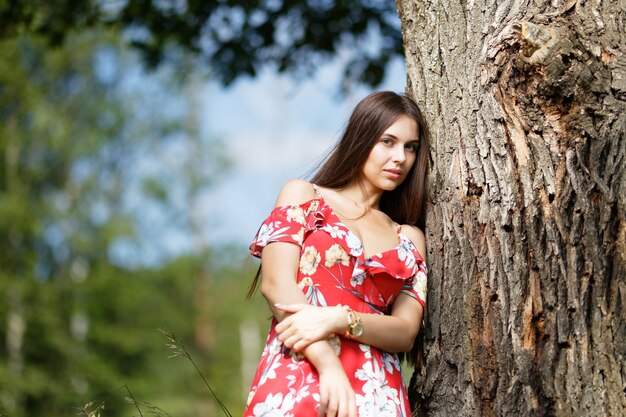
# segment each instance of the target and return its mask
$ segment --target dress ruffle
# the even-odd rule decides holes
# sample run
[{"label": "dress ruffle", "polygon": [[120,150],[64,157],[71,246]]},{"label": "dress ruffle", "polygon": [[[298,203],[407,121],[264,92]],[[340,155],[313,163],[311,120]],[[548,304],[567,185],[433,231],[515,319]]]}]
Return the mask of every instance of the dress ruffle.
[{"label": "dress ruffle", "polygon": [[342,221],[322,197],[318,197],[297,205],[285,205],[275,207],[259,229],[250,247],[250,252],[253,256],[260,257],[264,247],[273,242],[284,242],[296,244],[302,247],[303,243],[312,232],[323,229],[355,259],[352,275],[356,280],[364,281],[370,297],[368,304],[379,312],[383,311],[390,300],[383,289],[376,295],[377,284],[373,282],[366,282],[367,278],[383,275],[404,281],[403,292],[418,300],[425,308],[426,294],[422,284],[418,295],[414,280],[420,270],[427,275],[427,267],[422,257],[411,240],[404,234],[398,232],[399,245],[365,259],[362,243],[358,238]]}]

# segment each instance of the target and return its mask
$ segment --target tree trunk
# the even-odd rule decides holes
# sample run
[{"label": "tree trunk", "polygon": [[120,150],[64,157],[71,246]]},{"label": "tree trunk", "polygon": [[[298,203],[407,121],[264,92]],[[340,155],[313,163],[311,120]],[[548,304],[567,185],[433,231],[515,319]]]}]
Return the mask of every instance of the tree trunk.
[{"label": "tree trunk", "polygon": [[429,212],[426,229],[430,274],[425,343],[425,365],[414,373],[410,392],[416,416],[626,416],[626,137],[626,5],[624,1],[542,0],[457,1],[397,0],[407,57],[408,91],[424,109],[432,132]]}]

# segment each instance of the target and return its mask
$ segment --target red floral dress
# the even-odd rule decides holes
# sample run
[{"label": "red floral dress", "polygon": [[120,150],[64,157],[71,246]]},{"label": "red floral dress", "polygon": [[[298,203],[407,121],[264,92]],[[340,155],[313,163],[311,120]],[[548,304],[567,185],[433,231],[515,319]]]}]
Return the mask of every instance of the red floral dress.
[{"label": "red floral dress", "polygon": [[[300,205],[276,207],[262,224],[250,247],[251,254],[260,258],[262,249],[271,242],[287,242],[299,245],[301,249],[297,283],[311,305],[320,306],[346,305],[361,313],[388,314],[392,303],[400,292],[407,294],[425,306],[426,294],[427,268],[422,258],[409,238],[399,232],[399,244],[394,248],[368,258],[364,257],[362,243],[341,221],[326,202],[320,196]],[[269,333],[248,399],[245,416],[290,417],[317,416],[319,408],[319,381],[317,371],[305,357],[286,348],[277,338],[275,327],[277,323],[273,318]],[[398,355],[350,339],[335,337],[329,340],[341,361],[355,393],[359,417],[411,416]]]}]

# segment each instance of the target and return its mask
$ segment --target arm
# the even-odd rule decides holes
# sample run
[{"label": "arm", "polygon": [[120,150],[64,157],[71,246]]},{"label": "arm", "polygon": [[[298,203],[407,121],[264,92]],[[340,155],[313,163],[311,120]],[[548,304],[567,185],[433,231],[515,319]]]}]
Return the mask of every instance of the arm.
[{"label": "arm", "polygon": [[[281,242],[275,242],[263,248],[262,257],[262,273],[261,292],[279,323],[292,314],[275,307],[275,303],[307,303],[305,296],[297,286],[297,273],[299,265],[300,249],[297,245]],[[356,405],[353,392],[342,365],[329,343],[325,340],[320,340],[309,344],[302,351],[319,373],[320,377],[320,385],[321,407],[327,411],[327,416],[356,416]],[[296,204],[310,199],[311,185],[301,180],[289,181],[284,187],[279,195],[276,205]]]},{"label": "arm", "polygon": [[[362,342],[390,352],[406,352],[411,350],[416,337],[420,329],[423,313],[423,306],[417,300],[401,292],[392,305],[391,314],[387,316],[374,314],[361,314],[364,329],[363,335],[355,339]],[[412,226],[404,225],[401,231],[412,241],[424,260],[426,251],[425,236],[421,230]]]},{"label": "arm", "polygon": [[[403,352],[411,350],[414,341],[419,330],[423,311],[422,305],[410,296],[400,293],[394,302],[390,315],[370,314],[359,313],[365,330],[361,336],[353,339],[389,352]],[[276,329],[280,334],[279,338],[286,346],[298,351],[316,341],[326,339],[332,334],[343,335],[346,329],[348,320],[347,313],[344,309],[336,307],[314,307],[304,303],[274,306],[274,307],[292,315],[279,324]]]},{"label": "arm", "polygon": [[[423,313],[423,307],[418,301],[406,294],[400,293],[394,302],[390,315],[366,314],[360,314],[365,332],[354,340],[391,352],[410,351],[419,329]],[[323,339],[334,333],[342,335],[347,327],[347,311],[334,307],[312,307],[305,304],[279,306],[283,311],[295,313],[276,328],[286,346],[298,350],[303,348],[313,341]],[[425,253],[425,241],[423,233],[419,229],[405,225],[403,232],[415,243],[418,250],[421,254]]]}]

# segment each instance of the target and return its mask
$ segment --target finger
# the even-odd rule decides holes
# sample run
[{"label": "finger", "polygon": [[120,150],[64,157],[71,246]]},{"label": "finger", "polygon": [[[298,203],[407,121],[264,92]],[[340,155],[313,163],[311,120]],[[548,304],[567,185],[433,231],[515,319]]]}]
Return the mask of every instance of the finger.
[{"label": "finger", "polygon": [[293,350],[297,350],[295,348],[295,345],[298,341],[299,340],[298,336],[294,335],[285,340],[283,343],[285,346]]},{"label": "finger", "polygon": [[357,417],[356,410],[356,405],[353,391],[350,386],[346,392],[345,391],[344,398],[345,402],[343,404],[342,412],[341,417]]},{"label": "finger", "polygon": [[350,417],[351,405],[350,398],[350,394],[352,391],[350,387],[348,386],[346,390],[342,393],[342,400],[340,404],[339,415],[341,417]]},{"label": "finger", "polygon": [[349,397],[349,416],[352,417],[358,417],[358,414],[356,404],[356,400],[355,396],[354,391],[350,390]]},{"label": "finger", "polygon": [[278,309],[288,312],[293,313],[300,311],[308,307],[308,304],[285,304],[277,303],[273,305]]},{"label": "finger", "polygon": [[338,403],[337,416],[338,417],[347,417],[347,412],[348,408],[347,403],[347,395],[343,392],[340,396]]},{"label": "finger", "polygon": [[318,417],[324,417],[326,412],[326,407],[320,402],[318,413]]},{"label": "finger", "polygon": [[[297,330],[292,322],[288,322],[279,327],[278,324],[275,328],[275,329],[281,340],[283,340],[287,338],[293,334]],[[280,323],[280,324],[284,323],[284,321]]]},{"label": "finger", "polygon": [[301,339],[294,343],[294,344],[292,349],[299,352],[302,351],[307,348],[309,344],[310,345],[311,342],[306,340],[307,339]]},{"label": "finger", "polygon": [[319,339],[313,339],[304,337],[300,337],[298,341],[295,343],[293,348],[297,351],[302,351],[306,349],[310,344]]},{"label": "finger", "polygon": [[321,386],[320,387],[320,401],[319,408],[318,417],[324,417],[326,413],[328,402],[328,393],[327,393],[324,385],[323,385]]},{"label": "finger", "polygon": [[291,323],[287,322],[287,318],[276,325],[275,328],[276,332],[280,334],[284,332],[288,327],[289,329],[290,324]]},{"label": "finger", "polygon": [[329,399],[326,415],[328,417],[335,417],[337,416],[338,406],[338,399],[336,393],[331,393]]}]

